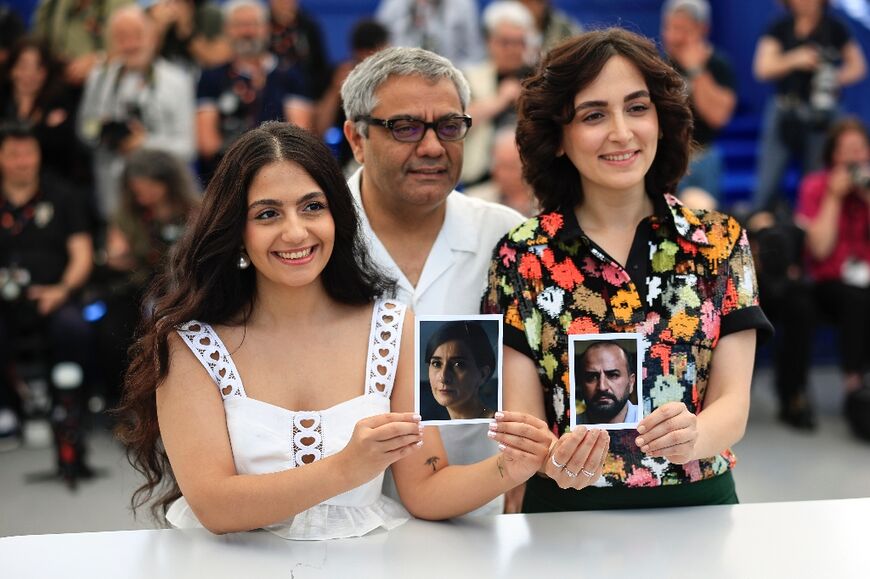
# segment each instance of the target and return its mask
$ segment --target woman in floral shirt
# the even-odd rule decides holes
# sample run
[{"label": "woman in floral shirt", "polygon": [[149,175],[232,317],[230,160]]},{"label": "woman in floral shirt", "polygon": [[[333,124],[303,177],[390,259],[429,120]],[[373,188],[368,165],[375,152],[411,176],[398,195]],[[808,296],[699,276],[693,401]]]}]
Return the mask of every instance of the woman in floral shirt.
[{"label": "woman in floral shirt", "polygon": [[[525,87],[520,101],[517,139],[526,178],[532,186],[544,212],[510,232],[495,249],[482,311],[505,313],[505,406],[547,418],[556,439],[540,473],[529,481],[523,505],[525,512],[727,503],[738,501],[730,470],[736,460],[729,448],[744,435],[757,330],[769,331],[770,325],[758,305],[754,268],[745,232],[733,218],[719,213],[689,210],[670,194],[685,172],[690,152],[692,119],[681,77],[662,61],[651,41],[619,28],[581,34],[554,48]],[[568,335],[635,331],[643,337],[643,418],[635,429],[605,431],[578,426],[570,433]]]}]

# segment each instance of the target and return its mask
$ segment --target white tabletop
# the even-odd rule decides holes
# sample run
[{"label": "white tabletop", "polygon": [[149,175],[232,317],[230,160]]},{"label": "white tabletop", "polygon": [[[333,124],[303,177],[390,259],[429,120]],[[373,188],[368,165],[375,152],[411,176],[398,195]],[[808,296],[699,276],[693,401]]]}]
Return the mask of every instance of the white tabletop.
[{"label": "white tabletop", "polygon": [[0,577],[17,579],[61,577],[65,579],[104,578],[169,578],[246,579],[250,577],[312,578],[425,577],[453,578],[519,577],[696,578],[714,579],[791,578],[834,579],[870,576],[870,498],[841,500],[750,504],[670,509],[495,516],[436,523],[414,520],[390,532],[376,532],[363,538],[315,542],[286,541],[265,532],[214,536],[205,531],[153,530],[7,537],[0,539]]}]

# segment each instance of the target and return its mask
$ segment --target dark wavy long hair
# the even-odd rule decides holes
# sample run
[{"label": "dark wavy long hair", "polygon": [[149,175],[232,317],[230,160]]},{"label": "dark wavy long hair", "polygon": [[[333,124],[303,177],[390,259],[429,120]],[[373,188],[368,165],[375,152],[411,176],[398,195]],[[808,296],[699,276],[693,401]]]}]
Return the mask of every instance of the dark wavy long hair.
[{"label": "dark wavy long hair", "polygon": [[594,81],[610,58],[620,55],[636,66],[644,78],[657,113],[662,134],[654,161],[645,178],[647,194],[660,194],[673,191],[687,169],[692,147],[693,120],[684,79],[661,58],[653,42],[642,36],[620,28],[610,28],[577,35],[551,49],[533,76],[526,80],[518,102],[517,141],[524,168],[524,177],[532,186],[544,212],[570,208],[582,202],[582,187],[578,170],[565,155],[557,156],[557,151],[562,147],[563,129],[574,117],[574,99],[576,94]]},{"label": "dark wavy long hair", "polygon": [[252,309],[256,287],[254,267],[243,270],[237,268],[246,220],[248,188],[259,170],[273,162],[290,161],[301,166],[324,191],[335,226],[334,250],[321,275],[324,288],[330,297],[341,303],[364,304],[393,289],[394,284],[374,267],[362,238],[354,202],[337,163],[326,146],[313,135],[302,129],[286,123],[268,122],[242,136],[224,156],[206,190],[200,211],[172,252],[166,271],[158,277],[143,302],[151,309],[143,312],[137,339],[131,350],[131,364],[125,377],[123,398],[117,412],[119,419],[116,434],[126,446],[130,464],[145,477],[145,483],[136,490],[131,499],[133,510],[152,500],[151,513],[161,521],[169,505],[181,495],[159,435],[155,393],[169,371],[169,336],[180,325],[193,319],[212,324],[244,324]]},{"label": "dark wavy long hair", "polygon": [[[11,78],[11,71],[25,52],[30,51],[36,52],[39,57],[40,65],[46,72],[45,79],[37,95],[28,121],[36,122],[35,117],[40,117],[46,113],[48,108],[64,97],[66,88],[63,82],[63,70],[60,62],[52,53],[49,47],[44,41],[30,37],[25,37],[18,40],[13,46],[4,65],[0,71],[0,102],[13,99],[13,82]],[[9,106],[7,102],[3,102],[3,107]]]}]

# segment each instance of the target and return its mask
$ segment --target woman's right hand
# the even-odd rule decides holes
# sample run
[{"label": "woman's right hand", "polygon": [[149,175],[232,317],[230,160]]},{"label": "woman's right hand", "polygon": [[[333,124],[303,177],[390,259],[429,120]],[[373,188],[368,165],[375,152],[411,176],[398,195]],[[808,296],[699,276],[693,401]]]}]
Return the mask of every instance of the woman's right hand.
[{"label": "woman's right hand", "polygon": [[498,444],[504,460],[499,462],[499,472],[513,480],[517,484],[523,483],[537,472],[546,458],[553,436],[546,422],[532,415],[516,412],[503,411],[495,413],[495,421],[489,424],[488,436]]},{"label": "woman's right hand", "polygon": [[362,419],[356,423],[351,439],[340,453],[346,462],[349,475],[359,481],[357,486],[374,478],[392,464],[417,450],[422,444],[422,429],[420,416],[413,413],[387,413]]},{"label": "woman's right hand", "polygon": [[562,435],[552,448],[544,464],[543,473],[554,480],[562,489],[573,488],[579,490],[594,483],[602,475],[604,460],[609,449],[610,438],[607,431],[596,429],[590,430],[581,425],[570,432]]}]

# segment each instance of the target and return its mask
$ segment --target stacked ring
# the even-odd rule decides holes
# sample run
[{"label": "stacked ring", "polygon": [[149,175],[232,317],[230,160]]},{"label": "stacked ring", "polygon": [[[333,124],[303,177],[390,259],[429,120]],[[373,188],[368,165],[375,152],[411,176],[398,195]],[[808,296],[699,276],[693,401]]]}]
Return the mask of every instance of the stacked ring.
[{"label": "stacked ring", "polygon": [[565,468],[565,464],[561,464],[556,461],[554,453],[552,456],[551,454],[551,461],[554,466],[560,470]]},{"label": "stacked ring", "polygon": [[564,468],[563,471],[569,478],[575,478],[579,475],[578,474],[566,468]]},{"label": "stacked ring", "polygon": [[584,468],[582,468],[581,471],[581,473],[590,478],[594,477],[595,472],[591,472]]}]

